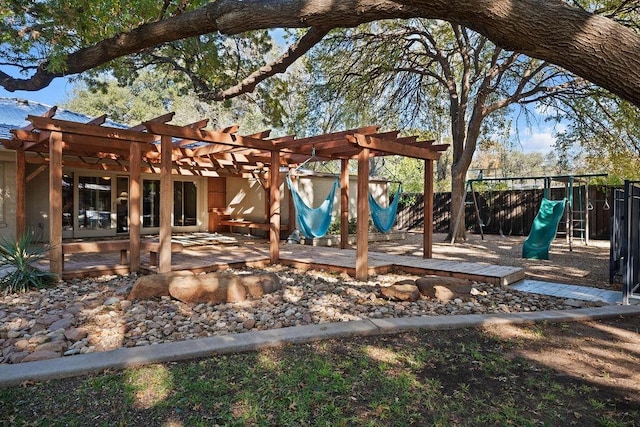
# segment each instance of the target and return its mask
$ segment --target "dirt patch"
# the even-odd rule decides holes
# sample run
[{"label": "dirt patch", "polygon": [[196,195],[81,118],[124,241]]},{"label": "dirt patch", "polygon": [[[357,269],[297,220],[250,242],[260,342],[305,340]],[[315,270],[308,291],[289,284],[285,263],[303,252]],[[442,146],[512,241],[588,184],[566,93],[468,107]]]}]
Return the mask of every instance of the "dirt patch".
[{"label": "dirt patch", "polygon": [[515,326],[500,326],[486,332],[502,339],[514,340],[521,343],[509,353],[515,357],[522,357],[553,369],[569,377],[580,378],[600,387],[610,387],[636,403],[640,403],[640,371],[637,366],[640,359],[640,317],[634,316],[601,321],[582,322],[569,324],[565,323],[529,327]]}]

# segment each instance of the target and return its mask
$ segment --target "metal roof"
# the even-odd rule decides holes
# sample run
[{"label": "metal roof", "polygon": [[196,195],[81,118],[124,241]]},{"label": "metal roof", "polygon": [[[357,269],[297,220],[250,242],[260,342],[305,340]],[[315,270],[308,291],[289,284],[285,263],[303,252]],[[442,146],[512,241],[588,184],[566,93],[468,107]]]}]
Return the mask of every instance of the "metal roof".
[{"label": "metal roof", "polygon": [[[28,115],[38,116],[42,115],[52,108],[52,106],[24,99],[0,97],[0,139],[10,139],[12,136],[10,132],[11,129],[18,129],[30,124],[26,119]],[[63,109],[58,108],[55,115],[57,119],[83,123],[93,119],[93,117]],[[127,127],[114,122],[108,121],[109,126],[122,128]]]}]

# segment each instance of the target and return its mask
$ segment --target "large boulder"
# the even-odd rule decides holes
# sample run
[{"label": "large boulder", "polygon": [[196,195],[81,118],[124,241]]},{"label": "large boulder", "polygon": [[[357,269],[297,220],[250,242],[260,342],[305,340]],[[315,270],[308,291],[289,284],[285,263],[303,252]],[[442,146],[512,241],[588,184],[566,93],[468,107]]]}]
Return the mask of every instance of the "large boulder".
[{"label": "large boulder", "polygon": [[450,301],[456,298],[463,298],[471,293],[472,283],[470,280],[448,277],[430,276],[427,276],[416,279],[415,283],[422,295],[444,302]]},{"label": "large boulder", "polygon": [[187,303],[198,303],[209,302],[215,304],[229,302],[240,302],[246,299],[247,292],[238,275],[229,273],[210,273],[188,277],[184,277],[179,280],[172,281],[169,285],[169,294],[174,298]]},{"label": "large boulder", "polygon": [[193,273],[189,271],[175,271],[177,272],[172,272],[142,276],[136,280],[128,297],[126,298],[129,300],[144,300],[156,297],[169,296],[169,286],[172,282],[181,280],[189,276],[193,277]]},{"label": "large boulder", "polygon": [[152,297],[170,296],[178,300],[188,303],[199,303],[206,302],[216,304],[220,303],[244,301],[248,297],[258,298],[266,294],[272,293],[281,289],[281,284],[277,276],[273,273],[255,274],[235,274],[227,272],[218,272],[195,275],[190,272],[173,272],[160,274],[144,276],[137,280],[127,300],[154,298]]}]

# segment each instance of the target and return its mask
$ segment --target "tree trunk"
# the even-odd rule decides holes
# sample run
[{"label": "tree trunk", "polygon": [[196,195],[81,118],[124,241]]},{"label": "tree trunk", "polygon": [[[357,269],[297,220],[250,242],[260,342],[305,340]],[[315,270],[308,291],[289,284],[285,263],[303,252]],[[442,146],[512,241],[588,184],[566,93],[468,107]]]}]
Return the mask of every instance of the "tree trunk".
[{"label": "tree trunk", "polygon": [[466,232],[465,209],[464,203],[466,196],[466,177],[467,167],[461,168],[459,167],[459,163],[455,163],[452,167],[451,201],[449,232],[447,238],[448,241],[455,241],[466,240]]},{"label": "tree trunk", "polygon": [[8,90],[38,90],[49,85],[53,78],[75,74],[95,68],[120,57],[134,53],[159,44],[218,31],[227,34],[236,34],[252,30],[275,28],[300,28],[309,27],[328,28],[349,27],[380,19],[419,17],[442,19],[466,26],[484,35],[500,46],[557,64],[635,104],[640,106],[640,35],[608,18],[591,14],[559,0],[396,0],[343,0],[339,2],[305,0],[220,0],[209,3],[196,10],[159,21],[147,24],[67,55],[65,72],[51,73],[45,61],[29,79],[13,78],[0,70],[0,84]]}]

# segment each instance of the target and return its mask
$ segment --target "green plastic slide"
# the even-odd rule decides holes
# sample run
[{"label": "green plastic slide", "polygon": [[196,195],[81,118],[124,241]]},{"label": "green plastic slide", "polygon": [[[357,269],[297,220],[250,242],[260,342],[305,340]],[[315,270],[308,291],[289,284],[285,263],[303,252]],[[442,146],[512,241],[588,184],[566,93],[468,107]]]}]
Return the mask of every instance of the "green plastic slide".
[{"label": "green plastic slide", "polygon": [[535,218],[529,235],[523,245],[522,254],[523,258],[532,259],[549,259],[549,250],[551,243],[556,235],[558,226],[564,212],[566,200],[553,201],[543,198],[540,208]]}]

